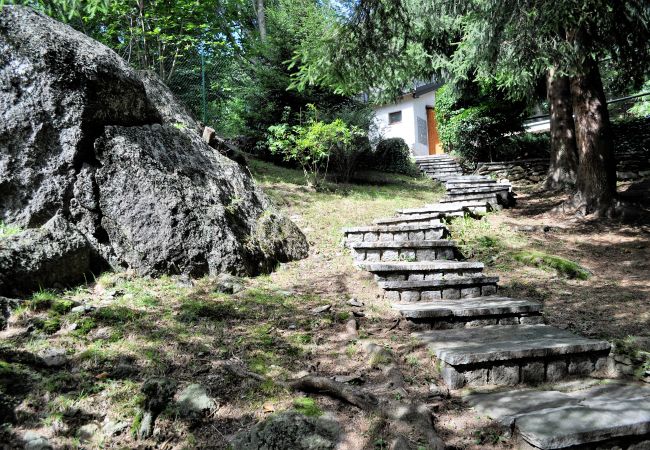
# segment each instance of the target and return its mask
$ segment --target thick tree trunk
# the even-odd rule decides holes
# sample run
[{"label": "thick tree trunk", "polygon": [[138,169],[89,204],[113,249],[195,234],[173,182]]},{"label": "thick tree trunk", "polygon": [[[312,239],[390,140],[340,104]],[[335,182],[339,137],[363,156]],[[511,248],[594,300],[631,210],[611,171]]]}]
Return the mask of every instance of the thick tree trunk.
[{"label": "thick tree trunk", "polygon": [[549,189],[555,190],[573,188],[576,184],[578,165],[578,154],[577,150],[570,83],[570,79],[566,76],[557,75],[552,68],[547,74],[547,96],[550,107],[550,129],[551,145],[550,166],[545,185]]},{"label": "thick tree trunk", "polygon": [[266,22],[265,7],[264,0],[256,0],[256,10],[258,30],[262,41],[266,40],[267,33],[266,28]]},{"label": "thick tree trunk", "polygon": [[597,213],[609,213],[614,205],[616,194],[616,163],[614,158],[610,124],[606,101],[597,62],[590,57],[585,63],[583,74],[572,78],[571,83],[576,130],[576,139],[578,151],[578,170],[576,184],[576,193],[574,197],[574,203],[584,214]]}]

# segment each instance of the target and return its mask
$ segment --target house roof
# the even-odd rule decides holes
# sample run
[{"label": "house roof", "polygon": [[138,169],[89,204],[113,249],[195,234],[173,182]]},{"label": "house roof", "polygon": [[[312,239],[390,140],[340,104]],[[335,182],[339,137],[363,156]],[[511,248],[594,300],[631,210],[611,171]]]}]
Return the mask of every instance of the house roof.
[{"label": "house roof", "polygon": [[436,81],[419,86],[417,86],[414,91],[411,92],[414,98],[416,98],[420,96],[429,92],[434,91],[441,87],[444,83]]}]

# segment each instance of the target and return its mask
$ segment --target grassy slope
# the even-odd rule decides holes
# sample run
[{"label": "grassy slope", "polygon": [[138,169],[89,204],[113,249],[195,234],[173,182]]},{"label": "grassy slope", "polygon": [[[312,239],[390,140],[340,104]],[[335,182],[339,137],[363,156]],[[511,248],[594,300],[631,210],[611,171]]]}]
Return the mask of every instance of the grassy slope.
[{"label": "grassy slope", "polygon": [[[366,174],[364,184],[333,186],[321,193],[306,188],[299,172],[252,160],[252,173],[270,197],[302,227],[311,244],[310,258],[281,266],[275,274],[242,281],[246,289],[233,295],[216,292],[216,281],[205,277],[189,287],[175,278],[145,279],[122,273],[102,275],[93,283],[65,293],[39,292],[13,315],[0,348],[0,388],[17,407],[18,423],[0,435],[0,440],[17,439],[25,430],[34,430],[48,437],[57,448],[80,446],[79,427],[92,422],[102,424],[105,419],[128,422],[129,428],[105,442],[95,442],[91,447],[132,447],[143,398],[139,391],[143,381],[152,376],[168,376],[178,381],[181,387],[193,381],[205,385],[220,407],[211,420],[196,426],[179,417],[172,405],[156,421],[160,434],[143,443],[156,447],[166,440],[181,448],[225,446],[227,436],[257,421],[270,411],[292,408],[304,409],[307,403],[312,414],[331,406],[325,398],[318,406],[274,385],[235,379],[219,368],[224,361],[234,358],[242,361],[253,371],[282,379],[316,367],[328,373],[349,373],[367,366],[358,355],[357,343],[340,340],[341,331],[352,313],[346,302],[352,295],[369,305],[379,294],[370,276],[355,270],[350,257],[340,245],[340,227],[366,224],[401,207],[413,207],[437,200],[442,192],[429,180],[373,173]],[[65,348],[69,361],[65,369],[55,370],[36,367],[11,355],[17,352],[38,353],[49,348]],[[381,443],[382,425],[352,412],[349,426],[363,431],[360,445],[372,448],[375,441]],[[380,322],[384,310],[382,305],[367,307],[368,323]],[[309,312],[313,307],[328,303],[334,305],[329,313],[318,315]],[[87,313],[71,313],[72,306],[83,303],[95,307]]]}]

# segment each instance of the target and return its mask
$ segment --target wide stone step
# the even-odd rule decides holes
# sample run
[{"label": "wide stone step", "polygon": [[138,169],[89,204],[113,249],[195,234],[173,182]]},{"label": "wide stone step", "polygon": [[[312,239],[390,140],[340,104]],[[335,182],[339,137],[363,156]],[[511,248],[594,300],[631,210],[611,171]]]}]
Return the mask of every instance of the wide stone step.
[{"label": "wide stone step", "polygon": [[[472,214],[475,212],[469,209],[464,208],[461,210],[455,210],[444,212],[439,212],[423,214],[402,215],[395,217],[377,219],[373,222],[377,225],[391,225],[395,226],[402,225],[429,224],[437,224],[443,219],[451,217],[459,217],[468,214]],[[480,210],[475,213],[480,215]]]},{"label": "wide stone step", "polygon": [[472,212],[485,213],[487,206],[486,202],[474,201],[464,202],[425,205],[425,207],[419,208],[397,210],[397,213],[401,215],[426,214],[445,212],[459,212],[472,210]]},{"label": "wide stone step", "polygon": [[545,390],[528,389],[500,392],[472,393],[464,397],[477,413],[497,421],[514,431],[515,440],[519,442],[519,448],[548,449],[607,449],[622,448],[642,450],[650,447],[650,386],[637,383],[608,380],[595,386],[586,384],[572,385],[562,384],[551,386]]},{"label": "wide stone step", "polygon": [[437,224],[394,225],[380,225],[344,228],[343,232],[346,245],[357,242],[396,241],[421,240],[435,240],[442,239],[448,236],[449,232],[445,225],[439,223]]},{"label": "wide stone step", "polygon": [[476,181],[474,182],[461,183],[455,182],[446,182],[445,187],[448,192],[450,190],[461,189],[486,188],[498,186],[496,182],[482,181]]},{"label": "wide stone step", "polygon": [[421,168],[422,171],[428,174],[433,175],[457,174],[462,174],[462,169],[459,167],[445,167],[443,168]]},{"label": "wide stone step", "polygon": [[504,192],[490,193],[484,193],[468,195],[461,194],[447,195],[440,200],[440,203],[450,203],[462,201],[480,201],[489,203],[491,207],[498,205],[509,206],[515,203],[515,199],[511,192],[502,191]]},{"label": "wide stone step", "polygon": [[471,183],[477,181],[495,181],[490,178],[486,176],[480,175],[463,175],[451,178],[448,182],[453,183]]},{"label": "wide stone step", "polygon": [[489,179],[471,179],[467,180],[463,179],[459,179],[451,180],[446,183],[446,188],[450,188],[470,186],[491,186],[497,184],[497,180],[487,178]]},{"label": "wide stone step", "polygon": [[506,193],[511,191],[511,185],[501,184],[497,184],[492,186],[480,186],[478,187],[474,186],[447,188],[446,191],[448,196],[457,195],[468,195],[488,193],[497,193],[506,192]]},{"label": "wide stone step", "polygon": [[428,170],[449,169],[449,168],[456,169],[461,169],[460,165],[456,163],[451,162],[449,163],[427,163],[421,164],[420,163],[419,168],[423,170]]},{"label": "wide stone step", "polygon": [[454,241],[446,240],[413,240],[411,241],[390,241],[362,242],[350,243],[349,246],[353,251],[353,255],[356,262],[405,261],[432,261],[437,259],[450,260],[456,258],[457,246]]},{"label": "wide stone step", "polygon": [[438,155],[434,155],[416,156],[415,158],[416,162],[424,161],[439,160],[455,160],[455,158],[447,154],[442,154]]},{"label": "wide stone step", "polygon": [[447,385],[454,390],[464,386],[499,385],[514,385],[520,383],[531,383],[554,382],[570,376],[586,376],[606,366],[610,346],[608,342],[580,337],[568,331],[544,325],[515,325],[511,326],[493,326],[440,331],[428,331],[414,334],[427,345],[443,364],[442,375]]},{"label": "wide stone step", "polygon": [[385,296],[389,301],[410,303],[412,302],[445,300],[495,295],[497,290],[498,277],[489,276],[446,276],[441,279],[432,279],[419,281],[401,280],[389,280],[379,282],[379,286],[385,290]]},{"label": "wide stone step", "polygon": [[430,302],[422,302],[411,304],[394,304],[393,308],[397,310],[406,318],[418,324],[423,324],[435,329],[441,329],[471,327],[494,325],[539,324],[544,323],[541,314],[542,304],[526,299],[515,299],[507,297],[487,296],[455,300],[441,300]]},{"label": "wide stone step", "polygon": [[366,262],[357,264],[359,267],[372,273],[378,276],[378,281],[414,281],[441,280],[446,278],[455,277],[481,276],[484,268],[483,262],[459,261],[439,260],[437,261],[425,261],[421,262],[415,261],[385,262]]}]

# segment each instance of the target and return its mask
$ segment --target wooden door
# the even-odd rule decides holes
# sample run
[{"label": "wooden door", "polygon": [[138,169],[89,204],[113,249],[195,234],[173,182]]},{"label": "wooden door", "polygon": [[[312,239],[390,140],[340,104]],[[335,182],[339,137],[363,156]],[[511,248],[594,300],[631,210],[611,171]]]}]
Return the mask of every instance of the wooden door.
[{"label": "wooden door", "polygon": [[440,141],[437,128],[437,124],[435,116],[435,109],[432,107],[426,107],[427,115],[428,141],[428,147],[430,155],[439,154],[443,154],[444,152],[442,145]]}]

